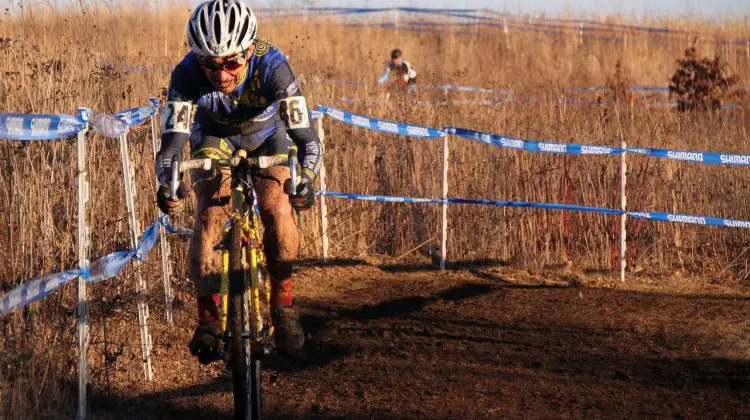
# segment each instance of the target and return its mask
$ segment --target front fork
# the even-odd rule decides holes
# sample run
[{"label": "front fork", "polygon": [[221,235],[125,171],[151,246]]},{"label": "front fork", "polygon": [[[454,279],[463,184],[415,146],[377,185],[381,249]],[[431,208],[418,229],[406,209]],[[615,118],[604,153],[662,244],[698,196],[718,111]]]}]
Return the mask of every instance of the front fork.
[{"label": "front fork", "polygon": [[[269,323],[268,329],[264,331],[264,325],[261,313],[260,296],[261,283],[263,283],[266,302],[270,309],[270,284],[263,282],[267,277],[264,269],[266,261],[262,248],[260,235],[258,231],[259,220],[255,198],[251,190],[247,190],[248,183],[239,182],[232,185],[231,203],[232,207],[231,223],[241,223],[243,227],[243,261],[245,261],[245,268],[249,266],[250,270],[245,270],[245,284],[250,286],[251,295],[249,300],[250,307],[246,314],[252,314],[248,337],[255,343],[265,337],[270,337],[273,333],[273,325]],[[222,268],[220,292],[221,316],[222,331],[226,331],[229,300],[229,256],[228,247],[222,247]],[[246,203],[252,203],[252,208],[248,211]],[[230,224],[225,231],[225,237],[229,234]]]}]

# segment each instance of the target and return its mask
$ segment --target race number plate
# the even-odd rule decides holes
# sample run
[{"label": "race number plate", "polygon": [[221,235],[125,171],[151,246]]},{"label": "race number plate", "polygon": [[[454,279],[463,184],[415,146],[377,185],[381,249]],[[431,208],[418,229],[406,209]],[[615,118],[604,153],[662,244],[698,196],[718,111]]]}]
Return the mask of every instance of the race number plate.
[{"label": "race number plate", "polygon": [[287,124],[290,129],[306,128],[310,127],[309,115],[305,99],[303,96],[294,96],[279,100],[280,111],[280,115],[283,121]]},{"label": "race number plate", "polygon": [[190,134],[190,124],[192,105],[190,102],[182,102],[172,101],[167,103],[162,119],[164,133],[179,133]]}]

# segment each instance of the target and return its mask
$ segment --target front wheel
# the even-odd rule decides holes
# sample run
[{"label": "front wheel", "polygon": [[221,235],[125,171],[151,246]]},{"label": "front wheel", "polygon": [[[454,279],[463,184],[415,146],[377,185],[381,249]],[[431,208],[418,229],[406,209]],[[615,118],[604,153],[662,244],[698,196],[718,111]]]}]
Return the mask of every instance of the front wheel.
[{"label": "front wheel", "polygon": [[229,270],[229,308],[228,325],[230,336],[230,363],[232,374],[234,409],[234,419],[239,420],[260,419],[260,405],[251,404],[251,383],[259,379],[260,362],[252,359],[249,346],[248,333],[248,313],[246,291],[246,272],[243,260],[242,228],[241,223],[235,222],[230,229]]}]

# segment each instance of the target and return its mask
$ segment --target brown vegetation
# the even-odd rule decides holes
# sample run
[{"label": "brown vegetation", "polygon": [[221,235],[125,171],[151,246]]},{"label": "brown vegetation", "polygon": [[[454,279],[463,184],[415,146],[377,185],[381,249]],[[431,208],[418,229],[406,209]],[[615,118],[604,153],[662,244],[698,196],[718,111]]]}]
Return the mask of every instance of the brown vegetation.
[{"label": "brown vegetation", "polygon": [[704,58],[699,58],[696,47],[692,46],[685,50],[685,57],[677,61],[678,68],[672,78],[669,87],[670,93],[676,95],[679,111],[696,110],[721,110],[723,100],[730,95],[731,88],[738,82],[738,77],[728,75],[727,64],[717,55],[714,59]]},{"label": "brown vegetation", "polygon": [[[454,125],[521,138],[616,146],[623,140],[635,146],[750,153],[747,108],[726,113],[684,114],[648,106],[640,96],[623,95],[626,79],[642,85],[665,85],[684,45],[662,46],[659,38],[631,33],[627,45],[592,38],[580,45],[577,33],[554,37],[540,33],[484,28],[477,35],[425,33],[375,28],[347,28],[329,20],[266,21],[260,20],[260,35],[286,51],[310,104],[324,104],[376,117],[435,127]],[[156,9],[145,3],[131,9],[92,7],[84,11],[26,7],[19,16],[3,15],[0,24],[0,111],[31,113],[73,113],[78,105],[109,113],[140,105],[164,90],[169,80],[168,66],[176,64],[188,50],[183,36],[188,6]],[[6,290],[35,276],[76,266],[75,143],[64,140],[42,144],[0,143],[0,225],[6,229],[0,237],[0,290]],[[523,209],[452,206],[449,211],[449,259],[455,261],[485,259],[505,261],[537,270],[562,263],[577,269],[615,270],[619,220],[609,216]],[[619,209],[619,158],[529,155],[451,137],[449,196],[568,203]],[[0,320],[3,333],[0,342],[0,417],[45,417],[61,406],[71,411],[75,368],[75,288],[72,284],[42,302]],[[429,197],[440,196],[440,142],[393,137],[326,121],[328,186],[331,191]],[[743,230],[655,223],[641,220],[628,220],[630,276],[663,277],[678,273],[698,275],[730,284],[749,284],[748,236]],[[629,156],[628,208],[750,219],[747,168],[691,164]],[[438,234],[438,207],[329,200],[332,249],[334,256],[401,255]],[[92,228],[92,259],[129,246],[118,145],[90,133],[88,147],[92,196],[88,213]],[[417,106],[402,102],[347,104],[342,98],[382,98],[384,93],[374,82],[391,47],[400,47],[419,72],[422,85],[456,84],[515,90],[514,101],[502,106],[453,105],[452,100],[480,98],[477,94],[420,89],[416,98],[440,103],[433,106]],[[104,390],[119,360],[138,357],[137,340],[124,348],[112,339],[108,315],[132,309],[132,277],[130,273],[92,288],[92,383]],[[147,127],[137,127],[129,138],[138,180],[140,217],[143,226],[155,219],[153,166]],[[612,85],[617,101],[613,106],[562,102],[552,88],[604,84],[618,63],[627,63],[628,77],[619,66]],[[698,42],[697,54],[720,55],[741,83],[750,83],[750,51]],[[679,20],[660,24],[728,38],[750,38],[741,21],[727,21],[723,31],[706,22]],[[303,256],[319,257],[319,218],[316,210],[304,216]],[[152,305],[162,302],[157,252],[146,263]],[[178,287],[188,291],[184,247],[174,240]],[[329,83],[334,79],[369,81],[367,86]],[[187,215],[176,223],[192,225]]]}]

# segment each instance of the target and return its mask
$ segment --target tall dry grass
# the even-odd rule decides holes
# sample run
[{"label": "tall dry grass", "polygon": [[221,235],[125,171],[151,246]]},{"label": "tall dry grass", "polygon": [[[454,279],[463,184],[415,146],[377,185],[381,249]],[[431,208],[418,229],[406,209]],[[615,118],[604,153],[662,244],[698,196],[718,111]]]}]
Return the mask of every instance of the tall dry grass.
[{"label": "tall dry grass", "polygon": [[[581,46],[576,32],[560,37],[511,29],[507,35],[499,28],[475,28],[480,34],[441,34],[371,28],[346,28],[331,20],[260,21],[260,34],[287,52],[310,103],[341,107],[365,115],[437,127],[455,125],[514,137],[618,146],[623,139],[630,145],[749,153],[746,110],[709,114],[678,114],[670,110],[646,108],[639,99],[610,106],[567,102],[551,92],[551,88],[605,84],[619,60],[636,83],[666,85],[687,42],[670,47],[659,46],[660,39],[630,32],[628,47],[603,40],[588,40]],[[161,95],[168,82],[167,66],[176,64],[187,51],[182,31],[189,12],[187,5],[153,7],[149,2],[130,9],[85,3],[82,9],[18,8],[0,18],[0,111],[30,113],[72,113],[78,105],[109,113],[146,103],[148,97]],[[75,143],[65,140],[36,144],[0,143],[0,179],[5,180],[0,197],[0,252],[5,263],[0,268],[0,287],[4,291],[36,275],[76,266]],[[450,212],[449,256],[450,260],[499,259],[534,267],[571,261],[578,268],[615,269],[619,220],[611,217],[581,213],[452,205]],[[75,398],[75,288],[72,284],[42,302],[3,318],[0,345],[0,417],[15,418],[73,414]],[[618,158],[535,155],[494,148],[458,138],[450,138],[450,196],[568,203],[619,208]],[[399,138],[325,121],[329,190],[359,193],[439,197],[441,160],[439,141]],[[696,165],[629,156],[629,209],[669,211],[750,219],[746,169]],[[750,272],[744,254],[750,243],[742,230],[628,221],[630,266],[657,275],[679,270],[746,281]],[[329,200],[332,252],[337,258],[375,254],[399,255],[439,235],[438,207]],[[92,189],[89,218],[93,231],[92,259],[129,246],[118,144],[89,134],[87,151]],[[342,98],[382,98],[384,92],[376,85],[363,86],[328,83],[332,78],[372,82],[380,74],[389,49],[399,46],[416,67],[422,84],[456,84],[516,90],[515,101],[502,106],[453,105],[450,101],[481,98],[478,94],[421,89],[415,98],[443,104],[421,107],[403,101],[346,103]],[[92,387],[103,389],[118,355],[138,357],[138,338],[113,344],[105,319],[114,311],[133,311],[133,279],[130,273],[92,288]],[[139,185],[138,206],[143,227],[155,218],[152,160],[147,127],[136,128],[129,137]],[[750,38],[750,30],[740,21],[725,21],[723,27],[695,19],[645,22],[732,38]],[[745,85],[750,83],[750,58],[737,55],[734,50],[699,41],[698,48],[705,55],[721,54]],[[145,264],[155,322],[161,322],[159,265],[156,253]],[[303,257],[320,254],[318,210],[305,215]],[[189,282],[185,280],[184,244],[174,243],[179,288],[189,292]],[[178,222],[189,225],[191,217],[185,216]]]}]

